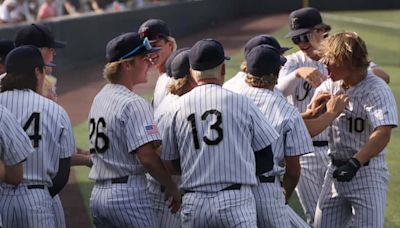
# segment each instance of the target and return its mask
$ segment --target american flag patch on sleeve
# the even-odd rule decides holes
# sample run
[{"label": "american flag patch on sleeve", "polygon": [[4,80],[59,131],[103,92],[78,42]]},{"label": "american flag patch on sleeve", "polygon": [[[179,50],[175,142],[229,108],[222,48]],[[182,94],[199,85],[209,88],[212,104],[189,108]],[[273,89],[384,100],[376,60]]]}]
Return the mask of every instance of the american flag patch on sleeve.
[{"label": "american flag patch on sleeve", "polygon": [[153,124],[145,126],[145,131],[146,129],[147,134],[151,135],[152,134],[158,134],[159,132],[159,131],[156,124],[154,122]]}]

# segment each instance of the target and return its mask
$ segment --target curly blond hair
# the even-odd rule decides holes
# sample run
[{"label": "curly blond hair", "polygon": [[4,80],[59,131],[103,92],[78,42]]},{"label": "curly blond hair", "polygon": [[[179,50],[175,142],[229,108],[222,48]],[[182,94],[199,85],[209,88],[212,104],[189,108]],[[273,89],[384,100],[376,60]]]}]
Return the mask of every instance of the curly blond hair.
[{"label": "curly blond hair", "polygon": [[121,74],[121,64],[122,62],[133,61],[135,56],[133,57],[118,61],[109,63],[106,64],[103,70],[103,77],[112,83],[117,81],[119,78]]},{"label": "curly blond hair", "polygon": [[247,73],[245,80],[245,82],[249,85],[253,87],[260,88],[264,88],[272,86],[275,86],[277,83],[278,76],[273,74],[265,75],[264,75],[260,77],[251,75],[252,74]]},{"label": "curly blond hair", "polygon": [[342,33],[337,33],[329,37],[323,41],[318,51],[319,56],[321,57],[321,61],[326,64],[330,64],[338,66],[345,66],[353,68],[358,69],[366,70],[369,65],[368,53],[365,42],[360,38],[357,33],[353,32],[340,32]]},{"label": "curly blond hair", "polygon": [[188,92],[189,84],[189,80],[190,76],[185,76],[185,77],[177,79],[172,79],[167,87],[167,90],[172,94],[176,95],[181,96],[187,92]]}]

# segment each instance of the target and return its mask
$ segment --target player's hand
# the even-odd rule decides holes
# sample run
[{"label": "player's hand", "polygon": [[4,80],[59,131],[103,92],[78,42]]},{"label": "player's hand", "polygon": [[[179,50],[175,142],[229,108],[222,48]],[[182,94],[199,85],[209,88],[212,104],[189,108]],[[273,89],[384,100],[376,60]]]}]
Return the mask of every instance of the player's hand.
[{"label": "player's hand", "polygon": [[179,190],[176,185],[172,185],[174,186],[165,189],[165,200],[170,200],[170,202],[168,206],[170,209],[171,213],[177,213],[181,206],[181,194]]},{"label": "player's hand", "polygon": [[312,87],[317,88],[321,83],[327,79],[327,76],[323,75],[318,69],[311,67],[301,67],[296,70],[296,76],[302,78],[308,82]]},{"label": "player's hand", "polygon": [[345,95],[338,95],[336,96],[332,96],[330,100],[327,102],[326,106],[327,112],[329,112],[334,113],[336,117],[340,115],[339,114],[343,112],[349,101],[349,98]]},{"label": "player's hand", "polygon": [[333,177],[337,179],[340,182],[349,182],[354,177],[361,166],[360,162],[355,158],[352,158],[348,160],[348,162],[344,165],[342,166],[337,168],[333,173]]},{"label": "player's hand", "polygon": [[332,96],[328,93],[326,92],[322,92],[318,94],[313,98],[308,106],[308,112],[312,113],[310,117],[313,118],[318,116],[324,112],[326,111],[326,105],[329,100],[331,97]]}]

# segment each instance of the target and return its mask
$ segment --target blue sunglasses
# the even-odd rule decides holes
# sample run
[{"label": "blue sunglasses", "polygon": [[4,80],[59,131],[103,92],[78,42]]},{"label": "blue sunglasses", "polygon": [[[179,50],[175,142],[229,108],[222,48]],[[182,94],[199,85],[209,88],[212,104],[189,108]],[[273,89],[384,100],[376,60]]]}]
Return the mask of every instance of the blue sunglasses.
[{"label": "blue sunglasses", "polygon": [[147,37],[145,37],[142,44],[138,46],[120,58],[119,60],[123,60],[128,58],[135,54],[137,52],[142,48],[144,47],[147,51],[149,51],[153,49],[150,43],[150,42]]}]

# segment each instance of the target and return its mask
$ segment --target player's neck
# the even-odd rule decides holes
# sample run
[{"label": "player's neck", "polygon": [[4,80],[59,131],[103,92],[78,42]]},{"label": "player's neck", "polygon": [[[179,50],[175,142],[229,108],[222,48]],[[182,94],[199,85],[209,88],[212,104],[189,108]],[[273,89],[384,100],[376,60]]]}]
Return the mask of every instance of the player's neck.
[{"label": "player's neck", "polygon": [[161,66],[157,67],[157,72],[158,70],[159,76],[160,76],[165,73],[166,73],[166,69],[163,63]]},{"label": "player's neck", "polygon": [[222,83],[220,82],[221,81],[215,78],[208,78],[206,79],[197,80],[196,82],[198,86],[208,84],[213,84],[222,85]]},{"label": "player's neck", "polygon": [[345,79],[343,79],[343,83],[342,87],[346,89],[348,89],[356,85],[365,79],[367,75],[367,72],[358,72]]}]

